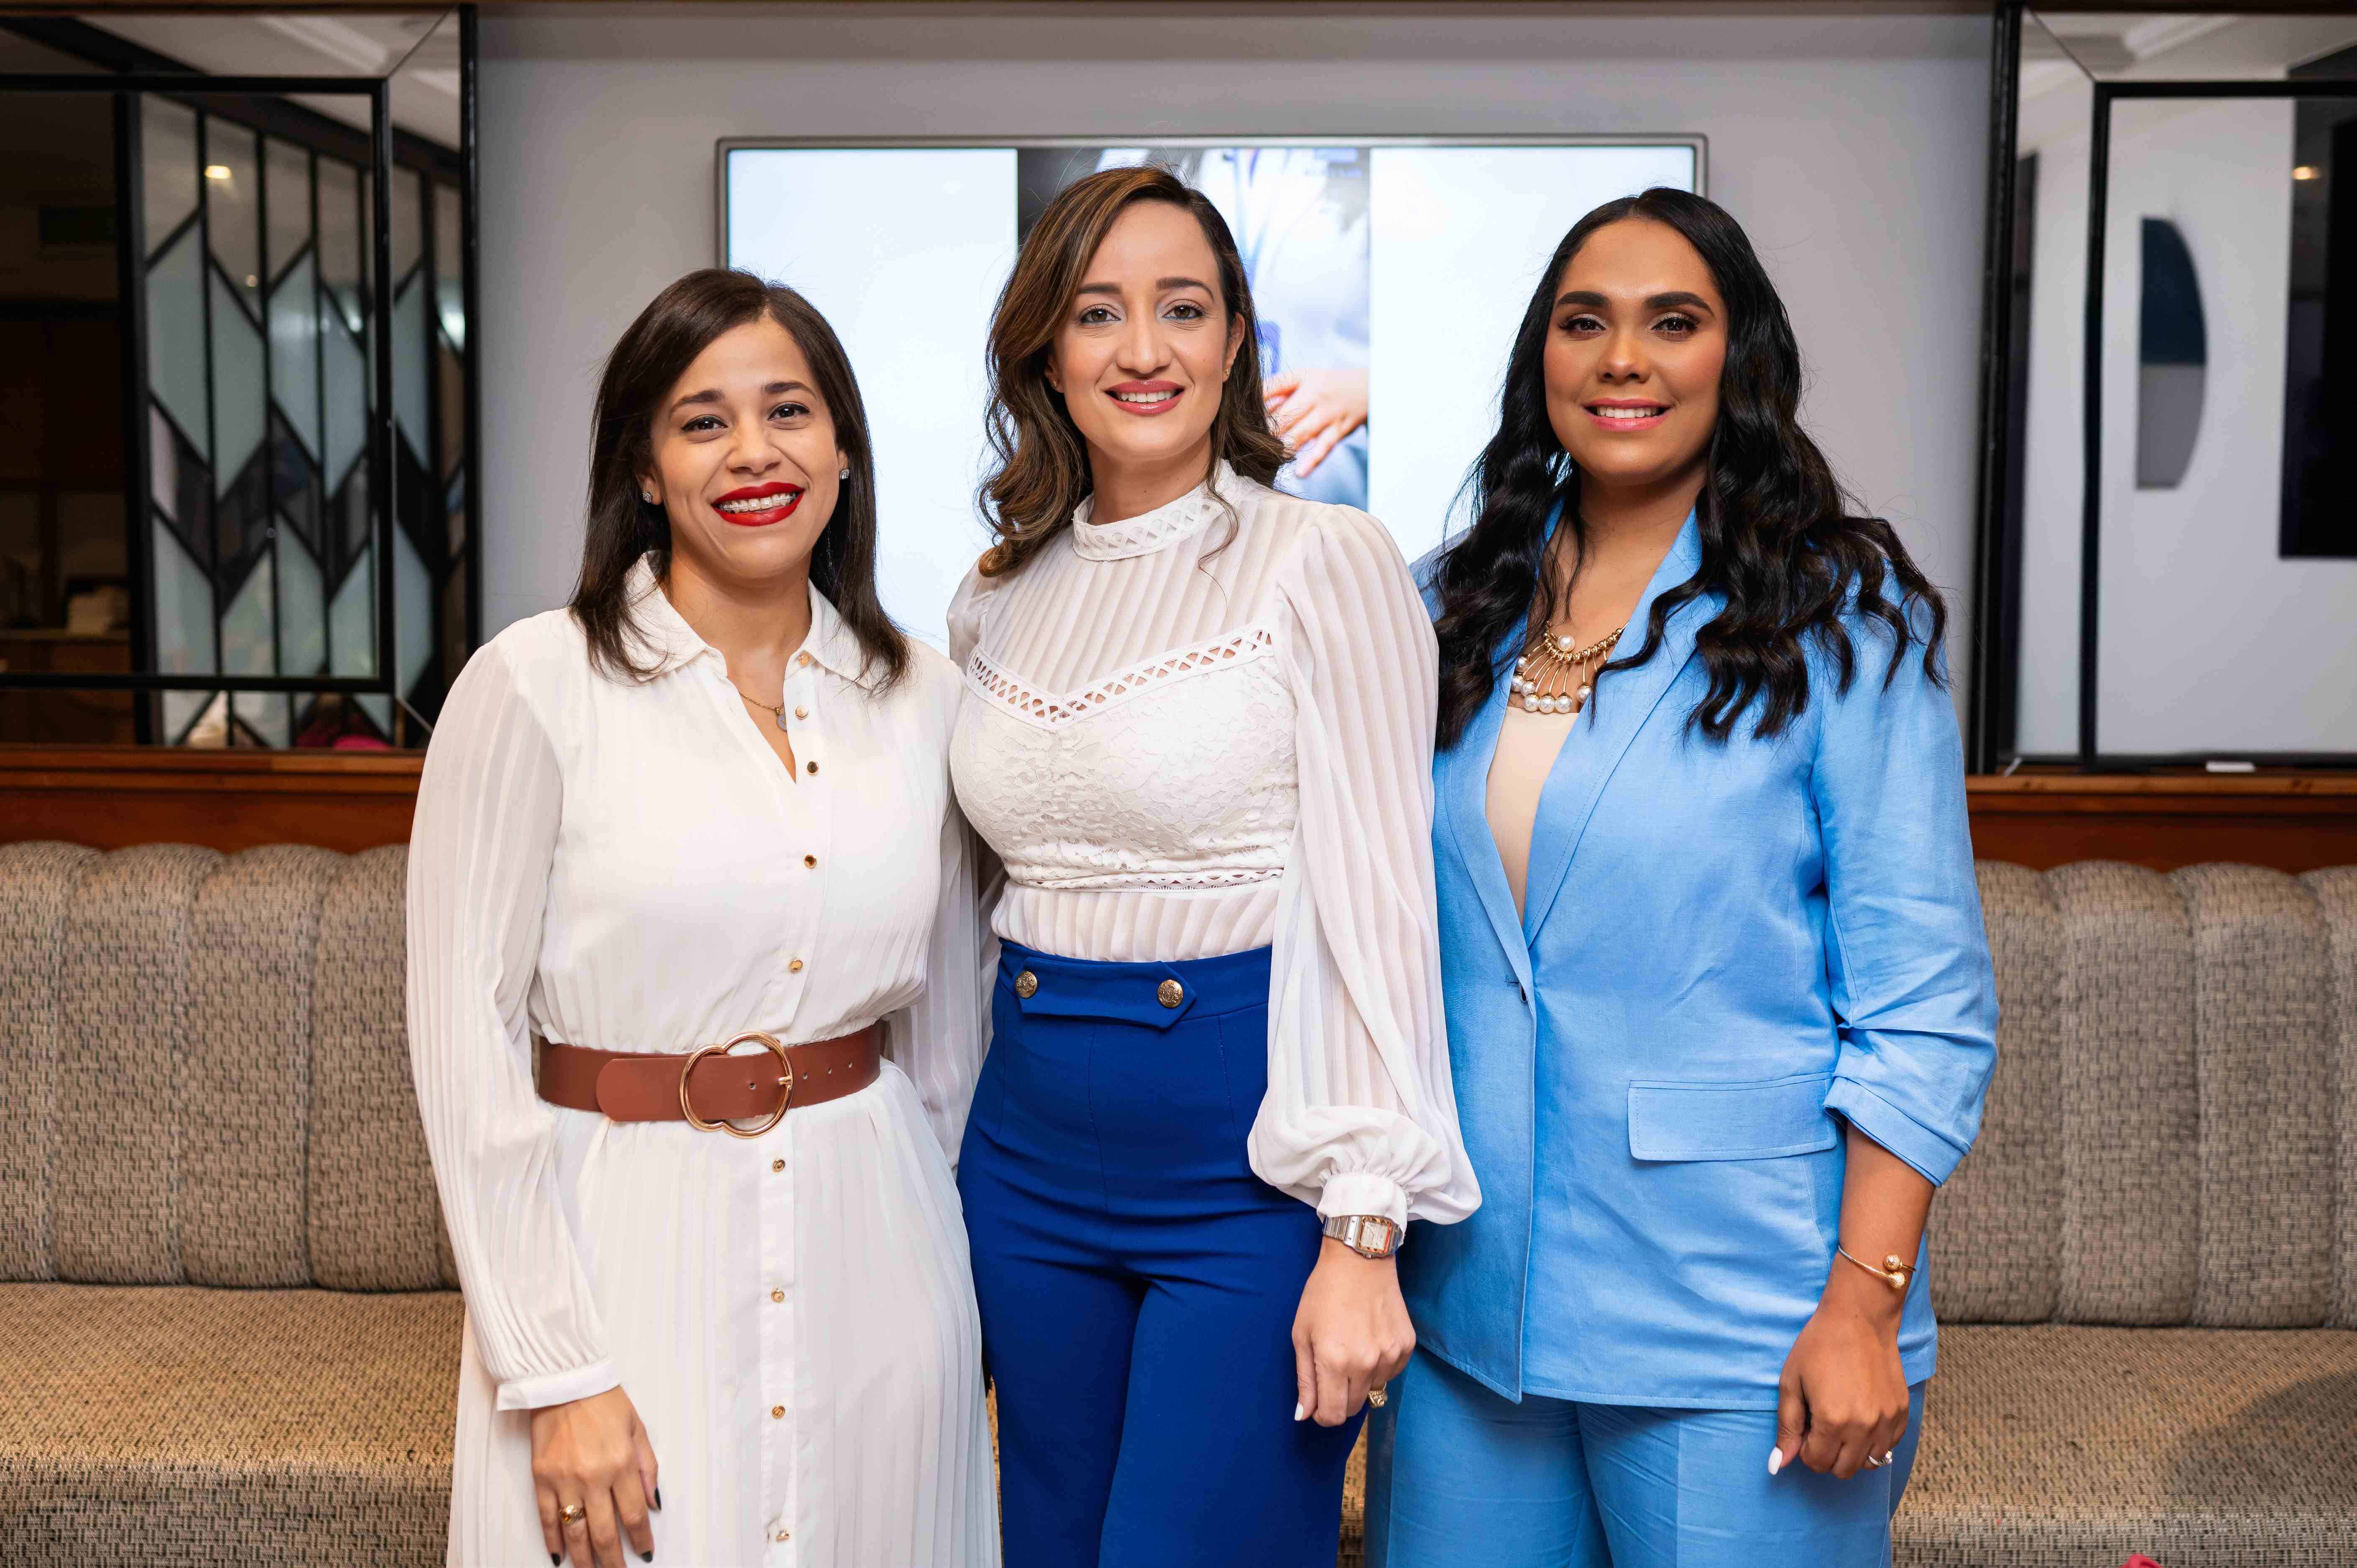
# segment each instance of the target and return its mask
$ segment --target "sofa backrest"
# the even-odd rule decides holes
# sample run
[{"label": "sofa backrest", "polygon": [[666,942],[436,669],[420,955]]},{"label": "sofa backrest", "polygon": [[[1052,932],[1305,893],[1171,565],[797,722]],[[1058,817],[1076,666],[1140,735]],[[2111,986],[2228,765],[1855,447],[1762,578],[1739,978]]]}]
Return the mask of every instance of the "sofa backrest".
[{"label": "sofa backrest", "polygon": [[[55,843],[0,846],[0,1279],[401,1290],[456,1285],[410,1080],[404,1031],[404,849],[350,855],[284,844],[226,855],[185,845],[104,853]],[[2207,865],[2164,875],[2128,865],[2087,862],[2043,873],[1983,862],[1979,879],[2003,1008],[1998,1062],[1979,1143],[1939,1197],[1932,1230],[1933,1299],[1949,1321],[2357,1327],[2357,866],[2291,876],[2243,865]]]},{"label": "sofa backrest", "polygon": [[103,853],[56,843],[0,845],[0,1280],[409,1290],[456,1285],[408,1070],[404,1018],[404,848],[352,855],[279,844],[231,854],[173,844]]},{"label": "sofa backrest", "polygon": [[2357,866],[2298,876],[2244,865],[2210,865],[2163,874],[2115,863],[2084,862],[2042,873],[1985,861],[1978,873],[2002,1006],[1998,1066],[1978,1144],[1941,1194],[1932,1219],[1932,1291],[1944,1320],[2264,1327],[2357,1326]]}]

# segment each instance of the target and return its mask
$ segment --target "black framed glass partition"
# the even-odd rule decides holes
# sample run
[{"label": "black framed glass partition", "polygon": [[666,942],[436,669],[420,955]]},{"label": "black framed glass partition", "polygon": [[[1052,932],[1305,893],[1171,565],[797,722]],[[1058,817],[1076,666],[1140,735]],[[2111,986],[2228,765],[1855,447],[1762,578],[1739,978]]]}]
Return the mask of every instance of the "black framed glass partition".
[{"label": "black framed glass partition", "polygon": [[[479,622],[479,542],[472,521],[478,412],[472,361],[472,195],[463,152],[395,128],[396,71],[354,77],[231,76],[154,69],[133,49],[106,71],[0,74],[0,103],[102,104],[113,131],[114,304],[120,340],[120,583],[71,580],[11,607],[21,623],[64,600],[81,618],[0,631],[0,739],[57,739],[24,718],[40,693],[108,693],[134,739],[168,744],[263,746],[421,745],[448,682],[476,642]],[[447,25],[471,90],[471,13],[429,16],[426,37]],[[11,565],[19,575],[65,576],[59,549]],[[70,659],[9,657],[20,649],[71,648]],[[112,618],[88,607],[109,592]]]},{"label": "black framed glass partition", "polygon": [[2061,12],[2008,7],[2012,68],[1998,89],[2004,134],[1992,187],[1991,367],[1972,761],[1982,771],[2033,761],[2092,768],[2357,766],[2357,692],[2324,674],[2357,660],[2357,161],[2335,156],[2357,139],[2357,15]]}]

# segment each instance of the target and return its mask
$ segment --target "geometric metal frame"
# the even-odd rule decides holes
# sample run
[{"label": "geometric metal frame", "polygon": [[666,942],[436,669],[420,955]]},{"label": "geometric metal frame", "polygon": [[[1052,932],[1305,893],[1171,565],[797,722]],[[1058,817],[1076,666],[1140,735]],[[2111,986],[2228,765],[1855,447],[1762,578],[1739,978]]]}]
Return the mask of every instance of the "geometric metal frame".
[{"label": "geometric metal frame", "polygon": [[[141,71],[95,75],[11,75],[0,81],[8,92],[113,94],[119,106],[135,96],[156,95],[180,100],[241,96],[335,95],[366,98],[371,105],[371,208],[372,327],[376,345],[369,446],[371,503],[375,514],[374,677],[226,675],[223,671],[185,673],[0,672],[0,688],[380,694],[399,702],[397,673],[392,664],[393,572],[388,568],[392,554],[393,371],[391,290],[382,285],[391,274],[391,171],[393,162],[389,81],[342,77],[221,76]],[[144,519],[149,483],[147,442],[142,431],[126,450],[131,515]],[[154,583],[145,528],[132,527],[130,541],[142,601],[153,603]],[[136,258],[143,244],[135,183],[121,199],[134,214],[122,252]],[[144,289],[127,295],[124,308],[136,313],[126,338],[135,346],[145,342]]]},{"label": "geometric metal frame", "polygon": [[[2002,409],[2010,377],[2024,371],[2009,363],[2010,288],[2005,271],[2011,255],[2020,27],[2025,5],[2010,0],[1999,7],[1993,93],[1988,239],[1983,337],[1982,443],[1975,594],[1976,653],[1970,752],[1974,770],[1989,772],[2004,763],[2067,764],[2093,773],[2199,766],[2222,755],[2218,749],[2158,754],[2105,753],[2099,748],[2097,725],[2102,499],[2103,338],[2112,108],[2120,100],[2250,100],[2357,99],[2357,81],[2321,79],[2271,81],[2093,81],[2086,274],[2083,318],[2082,480],[2076,751],[2059,755],[2001,753],[1997,732],[2000,717],[2009,717],[2019,663],[2018,622],[1998,600],[2011,581],[2019,541],[2008,538],[2003,519],[2004,475],[2019,456],[2010,451]],[[2272,768],[2357,768],[2357,752],[2235,752],[2233,759]]]},{"label": "geometric metal frame", "polygon": [[[375,286],[369,314],[374,345],[364,474],[370,493],[373,674],[362,676],[166,672],[154,670],[154,565],[149,528],[129,528],[130,568],[146,613],[133,618],[131,673],[0,671],[0,688],[362,695],[384,698],[428,731],[433,727],[402,688],[395,613],[401,507],[399,413],[393,394],[395,284],[391,273],[394,167],[416,169],[423,285],[433,283],[420,305],[428,339],[424,368],[425,493],[406,502],[429,507],[436,536],[447,540],[454,489],[465,508],[465,537],[428,564],[427,669],[455,647],[470,650],[479,640],[482,607],[481,427],[478,9],[464,3],[454,8],[459,30],[461,141],[453,169],[440,163],[441,152],[392,126],[389,78],[205,75],[100,35],[50,42],[110,68],[103,73],[0,75],[0,91],[112,95],[116,108],[118,212],[128,212],[128,242],[119,246],[125,389],[146,386],[145,296],[135,105],[142,95],[159,95],[199,108],[224,97],[260,97],[264,106],[296,93],[365,98],[371,106],[365,168],[371,183],[369,262]],[[150,455],[142,416],[151,394],[124,398],[129,516],[147,519]],[[456,284],[465,326],[457,409],[442,406],[451,390],[440,371],[447,331],[438,302],[442,288]],[[456,245],[445,249],[437,192],[454,188],[457,198]],[[150,703],[134,707],[139,740],[156,740]],[[265,451],[279,411],[264,394]],[[301,145],[305,132],[267,130],[264,134]],[[445,691],[457,671],[443,667],[435,684]],[[454,252],[458,275],[446,275],[442,260]],[[455,602],[447,594],[453,574],[462,593]],[[457,440],[455,467],[445,441]]]}]

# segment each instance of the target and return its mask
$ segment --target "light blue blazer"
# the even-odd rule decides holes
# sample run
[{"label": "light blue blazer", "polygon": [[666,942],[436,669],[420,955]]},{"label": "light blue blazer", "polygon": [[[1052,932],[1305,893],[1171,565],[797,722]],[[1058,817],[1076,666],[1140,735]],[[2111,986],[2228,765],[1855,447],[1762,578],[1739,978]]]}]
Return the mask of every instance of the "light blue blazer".
[{"label": "light blue blazer", "polygon": [[[1437,757],[1435,845],[1448,1032],[1463,1134],[1485,1199],[1459,1224],[1417,1227],[1402,1253],[1402,1283],[1424,1348],[1501,1394],[1678,1408],[1772,1409],[1781,1367],[1834,1267],[1846,1158],[1845,1119],[1935,1183],[1944,1181],[1975,1139],[1994,1058],[1995,992],[1973,868],[1958,732],[1949,694],[1926,677],[1918,648],[1885,683],[1892,638],[1876,622],[1848,618],[1858,673],[1841,695],[1830,660],[1813,649],[1808,712],[1772,742],[1752,737],[1749,714],[1724,745],[1687,727],[1708,681],[1694,639],[1721,605],[1707,596],[1679,609],[1652,660],[1603,680],[1545,782],[1530,853],[1525,913],[1519,921],[1484,809],[1518,627],[1500,653],[1498,684],[1458,743]],[[1935,1341],[1925,1273],[1918,1273],[1901,1323],[1900,1350],[1910,1384],[1932,1372]],[[1632,617],[1623,651],[1638,647],[1654,598],[1700,566],[1698,525],[1690,517]]]}]

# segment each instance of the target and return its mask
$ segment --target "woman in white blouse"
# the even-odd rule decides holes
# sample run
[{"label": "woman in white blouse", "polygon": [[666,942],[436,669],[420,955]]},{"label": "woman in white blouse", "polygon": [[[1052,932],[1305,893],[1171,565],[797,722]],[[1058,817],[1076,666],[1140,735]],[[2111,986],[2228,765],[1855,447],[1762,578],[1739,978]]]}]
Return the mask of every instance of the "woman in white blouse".
[{"label": "woman in white blouse", "polygon": [[893,630],[875,595],[875,487],[860,395],[837,338],[807,302],[745,274],[706,270],[665,289],[622,337],[607,363],[596,404],[587,552],[573,606],[513,625],[472,658],[444,706],[425,768],[409,860],[408,1010],[415,1083],[467,1302],[448,1559],[454,1564],[675,1563],[987,1568],[999,1561],[976,1319],[952,1166],[980,1056],[974,876],[944,760],[959,689],[952,667]]},{"label": "woman in white blouse", "polygon": [[1409,1219],[1457,1220],[1480,1201],[1458,1130],[1441,1024],[1429,837],[1436,643],[1405,563],[1383,528],[1362,513],[1270,489],[1286,453],[1267,424],[1243,266],[1216,210],[1167,171],[1135,166],[1094,173],[1065,189],[1026,240],[992,327],[992,437],[1000,460],[983,494],[998,537],[951,608],[952,648],[966,676],[952,761],[961,804],[1004,865],[993,1042],[966,1137],[961,1175],[988,1364],[997,1387],[1006,1558],[1023,1568],[1304,1567],[1333,1562],[1343,1468],[1363,1410],[1414,1346],[1391,1257]]}]

